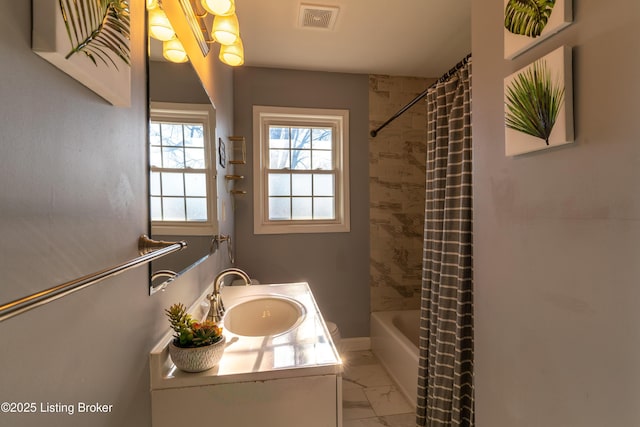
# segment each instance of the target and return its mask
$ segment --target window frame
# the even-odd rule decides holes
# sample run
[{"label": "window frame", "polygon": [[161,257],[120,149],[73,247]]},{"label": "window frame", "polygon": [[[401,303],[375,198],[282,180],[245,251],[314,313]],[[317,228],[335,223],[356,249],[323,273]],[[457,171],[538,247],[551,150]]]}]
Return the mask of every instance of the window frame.
[{"label": "window frame", "polygon": [[[215,111],[210,104],[199,104],[156,102],[150,102],[149,121],[161,121],[181,123],[202,123],[204,127],[203,131],[205,158],[205,166],[204,170],[207,187],[206,193],[208,221],[165,221],[151,220],[151,231],[153,235],[172,235],[201,236],[214,235],[218,233],[217,211],[217,180],[216,157],[215,120]],[[148,154],[147,161],[149,172],[149,179],[151,179],[152,166]],[[149,194],[149,202],[152,194]]]},{"label": "window frame", "polygon": [[[330,233],[350,231],[349,165],[349,109],[327,109],[267,106],[253,105],[253,144],[254,234],[261,234]],[[269,158],[269,136],[268,129],[270,125],[301,127],[331,127],[335,129],[332,153],[334,162],[335,190],[334,198],[336,218],[332,220],[309,219],[305,220],[270,220],[268,216],[269,202],[268,184]]]}]

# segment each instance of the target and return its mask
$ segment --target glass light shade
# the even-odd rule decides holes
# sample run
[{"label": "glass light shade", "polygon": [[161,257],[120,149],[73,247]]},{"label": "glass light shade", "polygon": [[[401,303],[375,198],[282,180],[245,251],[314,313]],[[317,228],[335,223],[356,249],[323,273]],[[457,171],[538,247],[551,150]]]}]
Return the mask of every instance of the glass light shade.
[{"label": "glass light shade", "polygon": [[158,0],[146,0],[146,7],[149,11],[158,7]]},{"label": "glass light shade", "polygon": [[234,43],[239,37],[239,23],[236,15],[234,14],[229,16],[215,16],[212,26],[212,36],[215,41],[223,45],[229,45]]},{"label": "glass light shade", "polygon": [[231,15],[235,13],[235,0],[201,0],[201,3],[204,9],[211,13],[220,16],[227,16]]},{"label": "glass light shade", "polygon": [[188,57],[182,43],[175,37],[163,43],[163,54],[164,58],[171,62],[178,63],[183,63],[188,61]]},{"label": "glass light shade", "polygon": [[163,10],[159,8],[156,8],[149,11],[149,32],[151,36],[156,39],[161,41],[165,41],[169,40],[176,35],[171,25],[167,16]]},{"label": "glass light shade", "polygon": [[231,66],[241,66],[244,62],[244,52],[242,40],[239,37],[236,42],[230,45],[221,45],[219,55],[219,59],[224,63]]}]

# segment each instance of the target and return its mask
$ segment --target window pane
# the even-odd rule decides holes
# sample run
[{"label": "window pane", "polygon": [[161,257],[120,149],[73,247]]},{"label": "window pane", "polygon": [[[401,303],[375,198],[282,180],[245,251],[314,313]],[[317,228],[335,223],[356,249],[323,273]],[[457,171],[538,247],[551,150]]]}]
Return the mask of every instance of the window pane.
[{"label": "window pane", "polygon": [[193,196],[206,197],[206,178],[205,174],[196,174],[190,173],[185,175],[185,191],[187,196]]},{"label": "window pane", "polygon": [[187,221],[207,221],[207,207],[205,198],[186,198],[187,216]]},{"label": "window pane", "polygon": [[162,160],[161,147],[151,146],[150,149],[150,165],[154,167],[161,167],[162,165]]},{"label": "window pane", "polygon": [[161,194],[160,177],[160,173],[156,172],[152,172],[150,178],[150,194],[154,196],[160,196]]},{"label": "window pane", "polygon": [[163,162],[162,166],[165,168],[184,168],[184,150],[180,147],[163,147],[162,151],[163,155]]},{"label": "window pane", "polygon": [[184,196],[184,190],[183,173],[162,173],[162,183],[163,195],[168,196]]},{"label": "window pane", "polygon": [[298,220],[307,219],[312,219],[312,197],[306,197],[304,198],[292,198],[292,219]]},{"label": "window pane", "polygon": [[313,175],[314,193],[315,196],[334,196],[334,175],[315,174]]},{"label": "window pane", "polygon": [[160,123],[156,122],[152,122],[150,123],[149,136],[150,144],[153,145],[160,145],[161,142],[160,137]]},{"label": "window pane", "polygon": [[161,198],[159,197],[151,197],[150,209],[151,213],[151,220],[154,221],[158,221],[163,219],[162,216]]},{"label": "window pane", "polygon": [[182,125],[178,124],[162,123],[161,126],[162,141],[162,145],[171,146],[182,146],[183,142],[183,138]]},{"label": "window pane", "polygon": [[292,190],[291,194],[295,196],[309,196],[313,195],[312,190],[312,174],[294,174],[292,177]]},{"label": "window pane", "polygon": [[332,150],[332,128],[314,128],[312,131],[312,149],[321,149]]},{"label": "window pane", "polygon": [[302,149],[304,148],[309,149],[311,148],[311,128],[299,128],[291,127],[291,149]]},{"label": "window pane", "polygon": [[268,196],[289,196],[291,193],[290,174],[269,174],[268,181],[269,179],[269,185]]},{"label": "window pane", "polygon": [[291,206],[289,198],[273,197],[269,197],[269,220],[287,220],[291,219]]},{"label": "window pane", "polygon": [[204,149],[200,148],[187,148],[183,151],[185,151],[185,166],[189,168],[200,169],[205,169],[205,154]]},{"label": "window pane", "polygon": [[289,159],[289,155],[290,151],[288,150],[269,150],[269,169],[282,169],[290,167]]},{"label": "window pane", "polygon": [[289,149],[289,127],[279,127],[269,126],[269,133],[270,137],[269,140],[269,148],[280,148]]},{"label": "window pane", "polygon": [[311,150],[292,150],[291,157],[291,168],[298,170],[309,170],[311,165]]},{"label": "window pane", "polygon": [[332,152],[327,150],[313,150],[313,156],[312,169],[317,170],[317,169],[324,170],[333,170],[332,159]]},{"label": "window pane", "polygon": [[185,217],[185,213],[184,198],[163,198],[163,219],[169,221],[184,221]]},{"label": "window pane", "polygon": [[334,198],[323,198],[314,198],[314,219],[335,219],[334,206]]},{"label": "window pane", "polygon": [[204,129],[203,125],[199,124],[184,124],[184,145],[191,147],[204,147]]}]

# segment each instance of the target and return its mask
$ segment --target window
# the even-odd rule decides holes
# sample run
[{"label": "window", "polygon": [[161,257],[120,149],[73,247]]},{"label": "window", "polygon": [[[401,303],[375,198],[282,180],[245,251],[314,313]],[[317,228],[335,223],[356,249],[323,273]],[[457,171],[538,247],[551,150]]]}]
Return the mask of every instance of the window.
[{"label": "window", "polygon": [[213,130],[214,112],[211,106],[195,104],[152,103],[150,114],[149,148],[150,176],[150,200],[152,227],[153,234],[184,235],[210,235],[216,233],[216,206],[214,144]]},{"label": "window", "polygon": [[346,232],[350,229],[348,193],[348,125],[349,118],[347,110],[335,110],[254,106],[254,225],[255,234],[334,232]]}]

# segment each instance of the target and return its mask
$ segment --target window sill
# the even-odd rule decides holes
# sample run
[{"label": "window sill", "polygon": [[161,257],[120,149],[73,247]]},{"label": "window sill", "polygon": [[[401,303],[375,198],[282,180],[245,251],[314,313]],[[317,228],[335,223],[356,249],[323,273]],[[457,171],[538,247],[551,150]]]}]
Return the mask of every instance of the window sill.
[{"label": "window sill", "polygon": [[294,224],[290,223],[282,224],[276,224],[270,223],[268,224],[254,224],[254,234],[295,234],[318,233],[335,233],[350,232],[350,223],[314,224]]}]

